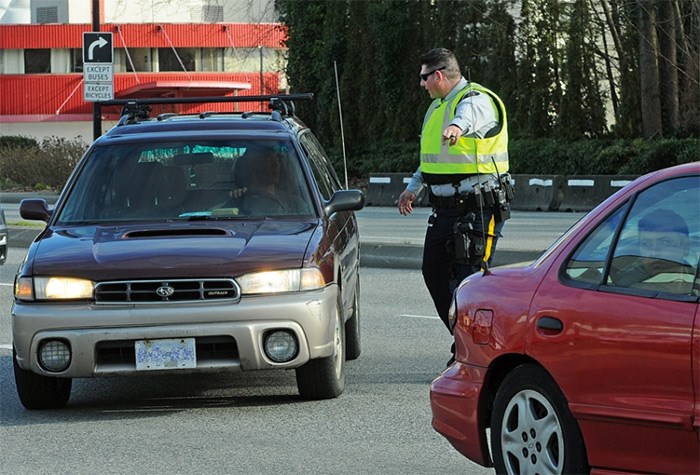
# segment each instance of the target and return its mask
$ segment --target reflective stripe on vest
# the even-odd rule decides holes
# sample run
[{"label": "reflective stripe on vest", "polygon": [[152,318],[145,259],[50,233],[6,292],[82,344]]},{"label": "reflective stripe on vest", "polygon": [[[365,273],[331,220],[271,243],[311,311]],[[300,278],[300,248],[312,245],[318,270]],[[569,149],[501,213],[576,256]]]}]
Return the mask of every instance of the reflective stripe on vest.
[{"label": "reflective stripe on vest", "polygon": [[[426,174],[435,174],[442,175],[449,174],[504,173],[509,170],[508,153],[508,140],[506,111],[502,102],[495,93],[475,83],[470,83],[451,100],[440,103],[439,99],[434,101],[424,123],[421,138],[421,173]],[[493,136],[482,138],[460,136],[454,146],[450,146],[448,142],[442,144],[442,133],[454,117],[457,106],[464,96],[472,91],[477,91],[488,95],[494,107],[499,123],[499,131]]]}]

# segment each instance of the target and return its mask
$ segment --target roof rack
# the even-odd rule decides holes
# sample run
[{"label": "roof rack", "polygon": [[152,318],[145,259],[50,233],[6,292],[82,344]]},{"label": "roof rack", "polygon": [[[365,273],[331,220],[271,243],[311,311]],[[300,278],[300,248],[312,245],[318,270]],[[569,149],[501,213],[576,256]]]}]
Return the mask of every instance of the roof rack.
[{"label": "roof rack", "polygon": [[[157,98],[118,99],[96,102],[102,106],[112,106],[119,105],[123,106],[120,119],[118,125],[122,125],[148,119],[151,109],[150,105],[161,104],[214,103],[263,102],[268,102],[268,107],[273,113],[273,119],[278,120],[285,116],[294,115],[295,108],[293,100],[313,100],[313,93],[262,95],[240,96],[207,97]],[[204,113],[199,115],[205,117]]]}]

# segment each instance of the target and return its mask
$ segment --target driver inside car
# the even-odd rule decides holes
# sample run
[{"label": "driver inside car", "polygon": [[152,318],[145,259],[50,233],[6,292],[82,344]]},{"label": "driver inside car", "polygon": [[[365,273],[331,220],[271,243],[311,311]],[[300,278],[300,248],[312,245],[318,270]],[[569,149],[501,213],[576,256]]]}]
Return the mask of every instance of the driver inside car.
[{"label": "driver inside car", "polygon": [[693,263],[689,262],[688,257],[690,246],[688,226],[684,219],[676,212],[664,209],[657,209],[647,214],[640,219],[638,225],[638,246],[639,254],[633,262],[623,268],[613,265],[610,273],[615,285],[634,288],[663,291],[678,294],[687,294],[692,291],[695,278],[697,262]]},{"label": "driver inside car", "polygon": [[303,207],[303,203],[299,197],[284,190],[281,185],[282,178],[282,161],[287,157],[275,149],[262,146],[254,146],[248,148],[236,162],[233,173],[233,180],[236,187],[230,194],[243,213],[248,215],[273,214],[296,214]]}]

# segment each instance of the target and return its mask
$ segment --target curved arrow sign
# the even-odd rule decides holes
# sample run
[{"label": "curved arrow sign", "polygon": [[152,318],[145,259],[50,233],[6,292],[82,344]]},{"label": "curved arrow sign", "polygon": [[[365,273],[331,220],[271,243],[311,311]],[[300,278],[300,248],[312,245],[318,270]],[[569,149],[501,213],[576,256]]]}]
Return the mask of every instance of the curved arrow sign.
[{"label": "curved arrow sign", "polygon": [[93,60],[94,56],[94,50],[96,47],[100,47],[100,48],[105,46],[109,43],[108,42],[104,37],[99,37],[98,39],[90,44],[88,48],[88,60]]}]

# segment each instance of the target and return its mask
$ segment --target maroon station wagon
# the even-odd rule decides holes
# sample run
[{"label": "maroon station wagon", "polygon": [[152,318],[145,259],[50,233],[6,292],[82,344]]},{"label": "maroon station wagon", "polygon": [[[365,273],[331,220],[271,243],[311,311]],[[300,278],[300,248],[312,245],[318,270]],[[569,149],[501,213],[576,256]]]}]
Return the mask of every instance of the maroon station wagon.
[{"label": "maroon station wagon", "polygon": [[164,373],[295,369],[299,394],[308,399],[335,398],[344,391],[346,362],[360,355],[359,310],[359,236],[354,211],[362,208],[365,199],[359,190],[343,190],[329,159],[312,133],[291,111],[291,96],[252,97],[270,102],[271,113],[204,113],[192,115],[165,114],[149,119],[143,102],[127,104],[123,117],[114,128],[94,142],[76,168],[52,210],[43,200],[24,200],[19,207],[23,219],[43,220],[48,224],[32,244],[16,278],[12,322],[15,379],[20,401],[28,409],[56,408],[68,404],[72,378]]},{"label": "maroon station wagon", "polygon": [[700,251],[700,161],[649,173],[621,189],[574,225],[538,261],[523,267],[497,268],[468,277],[457,290],[450,314],[456,345],[456,361],[431,384],[432,426],[466,457],[484,466],[494,466],[498,473],[546,474],[579,473],[700,473],[700,281],[698,274]]}]

